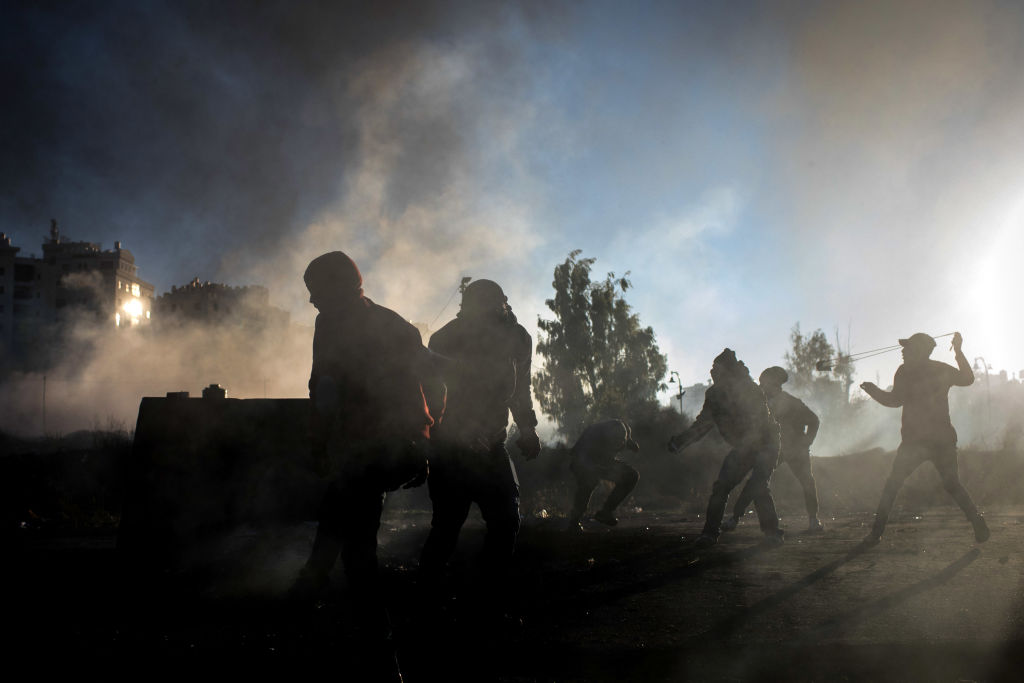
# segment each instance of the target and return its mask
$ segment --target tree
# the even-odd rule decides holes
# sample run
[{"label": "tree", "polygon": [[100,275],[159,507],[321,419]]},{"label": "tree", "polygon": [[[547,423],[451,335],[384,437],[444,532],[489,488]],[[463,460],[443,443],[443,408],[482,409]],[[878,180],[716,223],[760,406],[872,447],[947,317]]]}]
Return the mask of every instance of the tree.
[{"label": "tree", "polygon": [[656,392],[667,387],[662,382],[667,372],[667,359],[659,350],[652,327],[643,327],[623,295],[631,286],[627,273],[621,278],[610,272],[603,281],[593,282],[590,277],[594,258],[579,259],[580,251],[575,249],[554,271],[555,296],[545,302],[554,315],[554,320],[538,319],[539,335],[536,351],[545,358],[545,367],[534,376],[534,387],[541,409],[556,420],[560,433],[571,439],[576,437],[587,423],[600,419],[628,416],[645,405],[657,402]]},{"label": "tree", "polygon": [[[790,337],[791,349],[784,354],[789,377],[789,383],[794,391],[808,395],[818,394],[819,396],[834,395],[838,389],[844,400],[848,400],[849,390],[852,383],[853,367],[849,354],[838,352],[828,341],[821,329],[816,330],[808,337],[803,336],[799,322],[793,326]],[[822,365],[822,370],[817,369],[822,361],[829,361]]]}]

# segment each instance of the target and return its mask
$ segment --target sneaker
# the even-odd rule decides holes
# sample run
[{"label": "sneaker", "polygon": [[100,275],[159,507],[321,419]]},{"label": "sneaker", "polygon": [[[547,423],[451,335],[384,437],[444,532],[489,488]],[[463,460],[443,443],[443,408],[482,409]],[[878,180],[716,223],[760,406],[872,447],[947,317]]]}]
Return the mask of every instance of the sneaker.
[{"label": "sneaker", "polygon": [[764,542],[767,546],[775,547],[783,545],[785,541],[784,531],[780,529],[777,529],[773,531],[769,531],[765,533]]},{"label": "sneaker", "polygon": [[704,549],[713,546],[717,543],[717,536],[707,533],[702,533],[696,541],[695,546],[698,549]]},{"label": "sneaker", "polygon": [[613,512],[602,509],[593,515],[593,519],[606,525],[611,526],[617,525],[618,521]]},{"label": "sneaker", "polygon": [[733,516],[723,521],[720,528],[722,532],[730,532],[734,531],[737,527],[739,523],[739,517]]},{"label": "sneaker", "polygon": [[972,521],[976,542],[982,543],[988,540],[990,536],[990,531],[982,515],[979,512]]},{"label": "sneaker", "polygon": [[808,524],[808,531],[816,533],[817,532],[824,532],[824,527],[821,521],[816,517],[810,517]]}]

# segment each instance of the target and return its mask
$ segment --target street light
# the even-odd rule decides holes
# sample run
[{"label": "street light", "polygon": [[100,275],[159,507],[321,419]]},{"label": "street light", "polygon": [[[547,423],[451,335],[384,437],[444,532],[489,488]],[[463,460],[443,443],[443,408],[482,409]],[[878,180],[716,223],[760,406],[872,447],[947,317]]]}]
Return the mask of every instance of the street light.
[{"label": "street light", "polygon": [[680,375],[675,371],[670,371],[670,377],[669,384],[677,384],[677,392],[676,396],[679,402],[679,410],[680,414],[683,414],[683,404],[682,399],[685,392],[682,387]]}]

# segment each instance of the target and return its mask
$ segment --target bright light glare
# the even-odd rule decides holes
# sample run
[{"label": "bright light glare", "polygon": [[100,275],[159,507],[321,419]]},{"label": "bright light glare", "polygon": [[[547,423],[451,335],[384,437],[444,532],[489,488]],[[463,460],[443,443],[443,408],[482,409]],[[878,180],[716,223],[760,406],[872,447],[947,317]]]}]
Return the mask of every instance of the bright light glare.
[{"label": "bright light glare", "polygon": [[123,310],[134,318],[138,318],[142,313],[142,302],[138,299],[133,298],[127,301],[123,306]]},{"label": "bright light glare", "polygon": [[964,305],[972,324],[965,331],[965,350],[969,350],[968,356],[981,355],[998,370],[1015,371],[1020,363],[1019,346],[1024,333],[1024,327],[1016,314],[1018,297],[1024,282],[1024,277],[1018,263],[1021,250],[1024,246],[1024,201],[1018,201],[1007,213],[1007,219],[982,252],[970,277],[964,279]]}]

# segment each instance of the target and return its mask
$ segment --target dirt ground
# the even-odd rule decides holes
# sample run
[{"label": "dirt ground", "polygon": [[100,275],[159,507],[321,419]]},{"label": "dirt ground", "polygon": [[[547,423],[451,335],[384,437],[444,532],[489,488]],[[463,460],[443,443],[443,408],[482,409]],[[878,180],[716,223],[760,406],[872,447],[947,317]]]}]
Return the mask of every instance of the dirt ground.
[{"label": "dirt ground", "polygon": [[[388,513],[382,526],[380,554],[405,681],[462,680],[529,681],[991,681],[1024,679],[1024,509],[988,510],[992,539],[979,546],[958,510],[945,507],[896,515],[881,544],[867,550],[858,544],[871,522],[868,513],[826,518],[825,533],[804,534],[802,517],[784,518],[788,542],[772,549],[762,544],[753,515],[712,549],[698,551],[692,546],[703,522],[697,515],[622,511],[620,525],[612,529],[590,522],[582,536],[562,532],[563,519],[532,516],[525,520],[508,589],[512,611],[523,618],[523,627],[483,628],[463,605],[470,597],[459,589],[471,574],[483,532],[478,520],[468,526],[453,565],[452,596],[440,612],[424,612],[415,583],[415,560],[429,524],[423,513]],[[296,606],[286,600],[287,589],[307,554],[314,527],[309,525],[268,530],[244,530],[192,550],[175,569],[153,574],[127,565],[108,535],[24,540],[9,555],[13,576],[7,622],[19,625],[8,652],[57,665],[60,653],[81,662],[94,658],[192,663],[213,659],[237,664],[276,660],[292,663],[333,662],[343,680],[347,662],[359,657],[344,578],[339,568],[329,592],[316,605]]]}]

